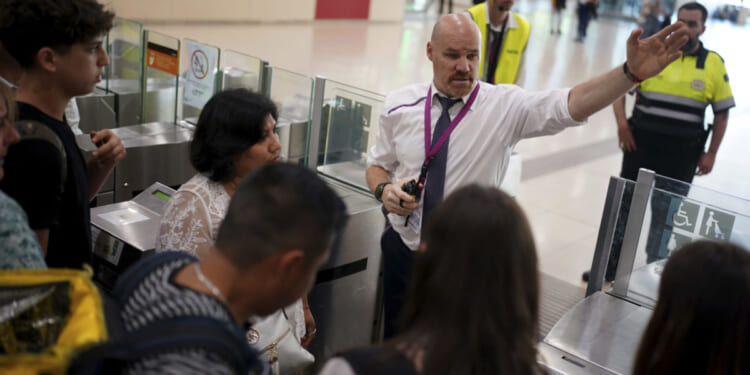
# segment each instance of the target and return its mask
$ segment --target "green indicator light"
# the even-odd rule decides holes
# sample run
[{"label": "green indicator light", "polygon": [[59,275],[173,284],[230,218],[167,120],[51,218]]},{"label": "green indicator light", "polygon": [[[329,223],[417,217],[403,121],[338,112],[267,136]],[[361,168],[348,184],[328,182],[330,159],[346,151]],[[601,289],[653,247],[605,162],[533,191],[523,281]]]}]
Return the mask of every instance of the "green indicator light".
[{"label": "green indicator light", "polygon": [[161,191],[157,190],[156,189],[153,193],[153,195],[162,200],[167,201],[171,198],[171,196]]}]

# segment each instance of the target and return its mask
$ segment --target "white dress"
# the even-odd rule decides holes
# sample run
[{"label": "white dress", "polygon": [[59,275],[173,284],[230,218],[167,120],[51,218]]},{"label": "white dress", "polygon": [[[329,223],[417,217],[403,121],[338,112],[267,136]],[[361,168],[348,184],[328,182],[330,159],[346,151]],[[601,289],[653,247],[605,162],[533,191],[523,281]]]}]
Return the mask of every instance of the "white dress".
[{"label": "white dress", "polygon": [[[188,252],[200,258],[208,252],[215,242],[219,227],[227,211],[231,198],[222,185],[198,173],[180,187],[169,201],[160,222],[160,229],[156,245],[156,251],[177,250]],[[290,323],[298,339],[304,336],[306,331],[302,301],[301,299],[285,309]]]}]

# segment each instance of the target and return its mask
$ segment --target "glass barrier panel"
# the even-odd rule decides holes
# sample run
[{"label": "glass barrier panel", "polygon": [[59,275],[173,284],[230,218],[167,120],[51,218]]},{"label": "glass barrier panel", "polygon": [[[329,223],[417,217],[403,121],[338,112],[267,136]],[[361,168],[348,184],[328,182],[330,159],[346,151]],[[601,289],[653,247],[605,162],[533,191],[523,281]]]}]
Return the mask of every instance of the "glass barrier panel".
[{"label": "glass barrier panel", "polygon": [[143,25],[137,22],[121,18],[115,18],[113,27],[108,34],[107,38],[108,46],[108,52],[110,63],[107,68],[108,76],[109,80],[116,79],[123,79],[138,80],[141,74],[142,52],[141,44],[143,40],[142,37]]},{"label": "glass barrier panel", "polygon": [[178,108],[178,117],[192,124],[196,124],[200,112],[205,104],[218,90],[219,78],[218,69],[220,57],[220,48],[188,39],[183,39],[183,46],[184,52],[181,56],[181,66],[182,100]]},{"label": "glass barrier panel", "polygon": [[221,85],[222,89],[240,88],[246,88],[255,92],[260,92],[262,87],[264,61],[260,59],[231,50],[224,50],[221,59]]},{"label": "glass barrier panel", "polygon": [[611,177],[623,185],[619,207],[613,207],[616,211],[615,221],[610,246],[610,254],[605,271],[605,280],[612,281],[615,277],[615,272],[619,262],[625,231],[630,214],[630,208],[633,198],[636,183],[634,181],[618,177]]},{"label": "glass barrier panel", "polygon": [[379,122],[379,116],[383,108],[384,95],[365,90],[330,80],[325,82],[324,99],[320,129],[318,160],[318,171],[329,176],[349,184],[368,190],[365,178],[366,161],[368,151],[375,143]]},{"label": "glass barrier panel", "polygon": [[276,129],[282,146],[281,157],[285,160],[302,165],[307,165],[307,150],[309,143],[309,136],[311,117],[313,82],[313,78],[300,74],[275,67],[270,69],[270,96],[278,108],[278,119]]},{"label": "glass barrier panel", "polygon": [[[735,211],[746,215],[750,215],[750,200],[715,190],[695,185],[689,185],[689,189],[687,195],[690,198],[719,207],[723,207],[730,208]],[[673,184],[679,181],[656,175],[655,181],[657,189],[658,188],[666,183],[661,181],[669,180]],[[671,189],[663,189],[668,191]]]},{"label": "glass barrier panel", "polygon": [[143,25],[137,22],[121,18],[115,18],[113,27],[107,35],[107,43],[110,62],[107,68],[107,78],[105,82],[105,88],[107,92],[117,95],[118,126],[125,126],[141,123],[142,103],[141,85],[143,69]]},{"label": "glass barrier panel", "polygon": [[[115,27],[113,23],[113,28],[108,33],[104,35],[102,42],[108,57],[110,60],[110,64],[104,67],[103,74],[100,81],[96,83],[95,88],[95,92],[97,88],[98,89],[107,92],[108,88],[108,83],[111,72],[110,73],[112,62],[112,49],[110,41],[112,37],[111,36],[112,31]],[[115,24],[119,18],[115,18],[114,22]]]},{"label": "glass barrier panel", "polygon": [[145,61],[141,83],[142,101],[143,105],[142,112],[142,122],[168,122],[175,123],[177,119],[179,72],[180,40],[171,36],[147,30],[144,33],[144,50]]},{"label": "glass barrier panel", "polygon": [[627,298],[645,306],[654,307],[656,303],[661,272],[670,254],[675,250],[688,243],[698,240],[730,241],[750,249],[750,201],[716,191],[656,175],[654,181],[654,187],[650,192],[646,212],[642,222],[632,270],[627,281],[618,279],[614,283],[627,282]]}]

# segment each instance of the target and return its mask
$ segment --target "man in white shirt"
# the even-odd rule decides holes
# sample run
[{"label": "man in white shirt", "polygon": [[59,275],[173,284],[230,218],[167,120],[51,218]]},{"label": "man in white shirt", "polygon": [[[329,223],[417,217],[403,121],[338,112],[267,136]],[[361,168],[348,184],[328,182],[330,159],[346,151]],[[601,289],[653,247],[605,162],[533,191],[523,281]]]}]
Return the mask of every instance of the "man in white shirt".
[{"label": "man in white shirt", "polygon": [[[429,212],[443,197],[459,187],[471,183],[496,185],[501,179],[513,146],[521,139],[557,133],[567,127],[583,124],[587,117],[610,104],[629,90],[639,81],[654,75],[680,56],[679,47],[687,41],[687,28],[679,22],[648,39],[638,40],[640,30],[633,31],[627,43],[627,62],[605,74],[571,88],[537,92],[529,92],[512,85],[492,85],[477,81],[477,74],[480,57],[480,31],[470,17],[464,14],[452,14],[440,18],[427,45],[427,57],[433,62],[433,82],[404,87],[389,94],[384,103],[376,144],[370,151],[366,174],[368,186],[387,211],[391,226],[385,231],[381,240],[385,267],[384,283],[386,318],[386,338],[396,333],[395,324],[409,279],[413,251],[419,247],[422,223]],[[418,181],[417,191],[410,195],[401,186],[412,180]],[[449,102],[451,98],[463,103],[449,103],[445,112],[440,102]]]}]

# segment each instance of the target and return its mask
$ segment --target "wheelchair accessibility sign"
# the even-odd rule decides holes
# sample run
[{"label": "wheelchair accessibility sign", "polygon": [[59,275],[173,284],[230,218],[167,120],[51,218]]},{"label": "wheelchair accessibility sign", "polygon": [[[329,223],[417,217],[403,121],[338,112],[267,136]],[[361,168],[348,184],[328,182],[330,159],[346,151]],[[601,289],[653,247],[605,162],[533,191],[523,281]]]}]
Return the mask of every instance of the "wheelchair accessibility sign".
[{"label": "wheelchair accessibility sign", "polygon": [[729,213],[688,201],[681,197],[672,197],[670,202],[665,221],[666,227],[662,231],[658,252],[659,257],[663,258],[676,249],[690,242],[703,238],[714,240],[729,240],[731,236],[736,217]]},{"label": "wheelchair accessibility sign", "polygon": [[673,197],[670,204],[666,224],[675,228],[691,233],[695,232],[698,222],[698,217],[701,207],[697,204],[685,201],[682,199]]},{"label": "wheelchair accessibility sign", "polygon": [[[729,240],[731,235],[735,220],[735,216],[729,213],[712,208],[702,206],[698,204],[686,201],[682,198],[672,197],[666,221],[667,225],[672,227],[674,231],[678,231],[690,235],[695,235],[714,240]],[[670,242],[669,237],[666,242]]]}]

